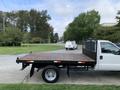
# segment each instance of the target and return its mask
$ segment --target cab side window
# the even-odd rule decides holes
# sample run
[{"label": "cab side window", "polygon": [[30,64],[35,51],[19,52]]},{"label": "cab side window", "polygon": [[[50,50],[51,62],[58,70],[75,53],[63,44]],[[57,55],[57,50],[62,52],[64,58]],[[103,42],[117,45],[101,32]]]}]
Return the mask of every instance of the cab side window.
[{"label": "cab side window", "polygon": [[119,52],[119,50],[114,44],[107,42],[101,42],[101,52],[104,53],[108,53],[117,54],[115,53]]}]

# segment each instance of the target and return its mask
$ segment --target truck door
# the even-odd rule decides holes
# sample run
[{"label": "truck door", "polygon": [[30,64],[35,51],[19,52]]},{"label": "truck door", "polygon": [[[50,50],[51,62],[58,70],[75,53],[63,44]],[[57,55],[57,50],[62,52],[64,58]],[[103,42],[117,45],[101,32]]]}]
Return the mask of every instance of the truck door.
[{"label": "truck door", "polygon": [[119,48],[114,44],[110,42],[100,42],[101,49],[100,52],[101,52],[99,58],[99,70],[103,70],[114,71],[119,71],[120,69],[120,48]]}]

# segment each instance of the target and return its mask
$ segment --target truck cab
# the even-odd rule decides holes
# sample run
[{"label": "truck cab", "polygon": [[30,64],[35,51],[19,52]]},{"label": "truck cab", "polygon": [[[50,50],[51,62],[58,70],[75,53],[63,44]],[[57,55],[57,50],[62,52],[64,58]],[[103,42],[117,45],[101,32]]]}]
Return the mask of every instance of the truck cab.
[{"label": "truck cab", "polygon": [[101,70],[104,71],[102,70],[107,71],[105,70],[110,71],[120,71],[120,48],[115,44],[109,41],[105,40],[98,40],[97,43],[97,55],[96,53],[97,56],[95,70]]},{"label": "truck cab", "polygon": [[95,70],[110,71],[120,71],[120,47],[119,47],[115,44],[110,41],[106,40],[86,40],[83,44],[83,54],[84,54],[89,57],[95,60],[96,64],[95,62],[94,67]]}]

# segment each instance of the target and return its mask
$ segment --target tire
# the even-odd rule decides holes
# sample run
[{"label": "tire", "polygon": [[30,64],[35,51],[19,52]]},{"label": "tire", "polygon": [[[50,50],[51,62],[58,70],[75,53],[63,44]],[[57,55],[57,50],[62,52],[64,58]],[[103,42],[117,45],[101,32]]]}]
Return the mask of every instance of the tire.
[{"label": "tire", "polygon": [[59,69],[55,66],[48,66],[44,68],[42,73],[42,77],[45,82],[49,83],[53,83],[57,82],[57,81],[59,78]]}]

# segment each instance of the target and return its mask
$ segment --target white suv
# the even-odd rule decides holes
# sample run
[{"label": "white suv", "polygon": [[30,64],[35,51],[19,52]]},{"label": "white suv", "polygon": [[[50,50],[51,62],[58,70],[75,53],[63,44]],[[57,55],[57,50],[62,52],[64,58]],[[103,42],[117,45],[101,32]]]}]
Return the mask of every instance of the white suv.
[{"label": "white suv", "polygon": [[68,50],[73,49],[71,50],[77,49],[77,45],[75,41],[66,41],[65,45],[65,49]]}]

